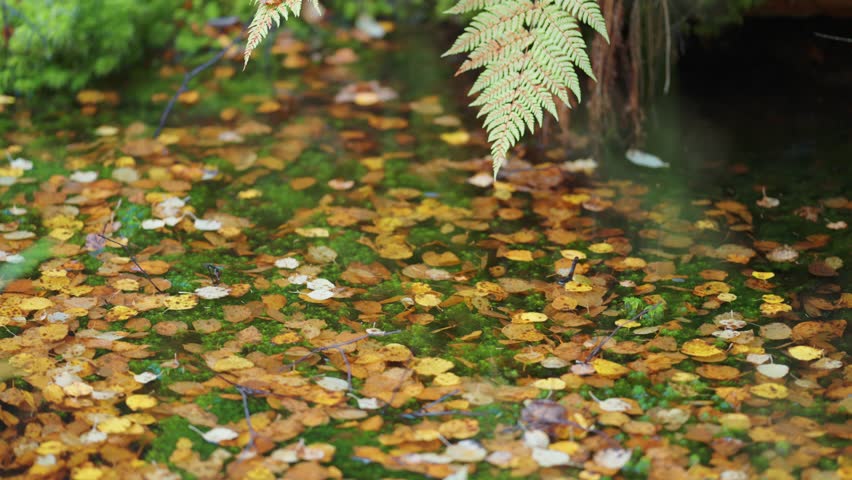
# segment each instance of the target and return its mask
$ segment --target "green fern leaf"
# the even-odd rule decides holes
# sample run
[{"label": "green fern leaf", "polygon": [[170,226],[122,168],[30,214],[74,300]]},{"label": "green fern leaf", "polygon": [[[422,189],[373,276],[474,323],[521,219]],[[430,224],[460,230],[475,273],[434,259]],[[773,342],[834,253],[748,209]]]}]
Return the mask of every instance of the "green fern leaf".
[{"label": "green fern leaf", "polygon": [[[248,37],[244,53],[244,70],[250,59],[252,53],[267,36],[274,23],[277,28],[281,25],[282,17],[285,22],[291,13],[295,16],[299,17],[302,5],[302,0],[252,0],[252,2],[258,4],[258,8],[252,21],[248,28]],[[321,8],[317,0],[310,0],[315,9],[319,12]]]},{"label": "green fern leaf", "polygon": [[569,106],[569,90],[579,99],[581,95],[580,84],[577,68],[594,78],[585,42],[579,29],[579,22],[587,24],[608,39],[604,19],[595,0],[460,0],[447,13],[463,13],[478,11],[464,32],[444,55],[465,53],[469,56],[458,69],[457,74],[479,68],[483,69],[468,94],[477,96],[470,106],[479,107],[478,117],[482,118],[490,143],[495,176],[505,162],[507,153],[526,133],[530,133],[543,123],[545,111],[557,116],[555,97]]}]

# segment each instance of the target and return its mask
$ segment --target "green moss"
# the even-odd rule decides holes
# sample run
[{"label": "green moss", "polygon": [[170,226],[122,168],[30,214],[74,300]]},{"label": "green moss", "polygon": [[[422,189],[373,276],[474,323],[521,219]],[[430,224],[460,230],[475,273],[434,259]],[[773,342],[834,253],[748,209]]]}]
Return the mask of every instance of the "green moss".
[{"label": "green moss", "polygon": [[169,460],[176,448],[177,442],[180,438],[189,438],[193,443],[193,450],[197,451],[205,459],[220,446],[203,441],[198,433],[189,428],[190,424],[187,419],[177,416],[171,416],[151,426],[152,431],[157,435],[156,441],[150,444],[144,454],[144,458],[149,462],[165,464],[175,471],[181,471],[183,478],[195,478],[174,466]]}]

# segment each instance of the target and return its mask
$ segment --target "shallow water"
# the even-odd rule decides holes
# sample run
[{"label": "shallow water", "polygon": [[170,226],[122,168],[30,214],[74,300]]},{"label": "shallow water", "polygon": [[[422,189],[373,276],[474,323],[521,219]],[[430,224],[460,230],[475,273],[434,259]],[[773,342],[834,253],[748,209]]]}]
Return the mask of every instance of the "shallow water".
[{"label": "shallow water", "polygon": [[[25,125],[24,108],[4,123],[6,142],[19,144],[35,165],[29,180],[0,191],[3,205],[32,204],[35,191],[86,192],[84,185],[66,178],[75,170],[92,170],[109,179],[128,150],[142,180],[118,186],[112,195],[80,204],[83,227],[62,244],[83,246],[86,233],[97,232],[112,210],[131,246],[51,258],[28,271],[16,272],[16,292],[50,299],[55,304],[27,313],[27,323],[8,322],[0,347],[20,369],[7,385],[48,398],[37,409],[70,412],[59,420],[63,427],[80,432],[92,427],[91,410],[131,421],[137,430],[118,432],[117,448],[140,453],[154,472],[155,462],[188,476],[203,470],[190,456],[208,458],[217,447],[202,440],[188,425],[226,425],[242,436],[223,445],[232,477],[247,474],[260,460],[233,461],[249,437],[244,407],[249,410],[267,451],[295,444],[297,438],[338,448],[329,463],[349,477],[447,475],[454,470],[439,462],[401,463],[370,450],[443,453],[444,448],[427,421],[470,420],[476,427],[440,431],[451,443],[473,437],[494,450],[523,447],[511,427],[531,412],[522,401],[551,399],[607,432],[604,436],[545,423],[555,440],[576,442],[582,462],[607,446],[606,437],[633,451],[623,476],[642,479],[650,470],[717,468],[732,453],[713,438],[741,441],[727,470],[836,471],[844,419],[843,367],[812,368],[810,361],[792,359],[787,346],[815,346],[845,367],[845,343],[829,331],[793,339],[760,330],[764,325],[838,321],[849,315],[848,266],[808,273],[808,265],[834,257],[847,261],[852,243],[847,229],[831,230],[829,222],[850,221],[846,167],[851,147],[834,141],[818,111],[787,124],[781,120],[752,125],[766,105],[753,96],[738,99],[736,112],[708,98],[674,97],[659,112],[646,148],[672,164],[670,169],[645,169],[629,164],[618,150],[601,160],[600,172],[579,180],[543,166],[512,170],[496,189],[476,187],[465,181],[489,165],[473,160],[487,152],[434,37],[431,33],[407,35],[402,45],[354,47],[362,59],[348,70],[310,64],[291,71],[258,59],[249,72],[226,79],[198,78],[199,103],[177,107],[164,134],[168,153],[128,147],[132,121],[144,122],[139,139],[151,134],[164,102],[151,103],[151,94],[172,92],[181,76],[138,78],[122,89],[122,104],[90,117],[33,105],[33,126]],[[50,323],[43,314],[69,310],[68,293],[31,283],[47,270],[62,270],[90,289],[95,306],[67,322],[71,334],[33,347],[50,360],[49,370],[23,365],[24,337]],[[41,394],[45,379],[74,362],[71,347],[81,344],[92,369],[80,380],[98,390],[118,390],[121,396],[103,401]],[[189,219],[175,228],[143,229],[163,197],[182,197],[200,218],[217,219],[233,230],[199,231]],[[349,83],[375,79],[395,89],[401,98],[374,106],[338,105],[331,98]],[[21,217],[1,213],[8,228],[48,237],[55,212],[42,203]],[[520,453],[511,469],[480,463],[474,477],[555,475]],[[633,434],[599,410],[594,399],[625,398],[635,402]],[[746,355],[765,351],[792,369],[789,377],[774,381],[758,375]],[[231,295],[182,308],[177,295],[215,284],[231,287]],[[733,311],[745,318],[740,340],[719,340],[713,319]],[[122,398],[132,392],[155,396],[159,405],[146,410],[154,420],[134,416]],[[293,275],[327,279],[335,285],[333,298],[317,300]],[[740,411],[779,440],[768,441],[722,420]],[[157,273],[169,295],[159,295],[126,258],[133,254]],[[340,390],[316,384],[327,377],[344,382],[353,396],[378,399],[379,410],[363,407]],[[3,434],[5,444],[26,450],[21,432],[46,419],[35,416]],[[797,262],[770,262],[764,253],[787,243],[800,252]],[[827,426],[806,440],[788,435],[803,419]],[[412,113],[407,103],[435,95],[440,112]],[[558,282],[574,255],[585,256],[568,288]],[[472,134],[467,145],[449,145],[439,135],[462,129]],[[647,304],[665,305],[618,330],[615,321],[630,318]],[[35,240],[5,241],[0,250],[27,252]],[[120,136],[95,137],[95,127],[108,123],[120,127]],[[777,208],[759,208],[761,186],[781,203]],[[283,111],[254,113],[277,93]],[[153,384],[134,384],[133,375],[148,371],[161,376]],[[672,451],[674,467],[651,457],[654,448]],[[684,426],[660,413],[677,408],[690,417]],[[821,207],[815,222],[794,213],[804,206]],[[231,106],[241,111],[235,121],[219,120],[220,111]],[[768,315],[760,309],[780,302],[791,311]],[[436,125],[439,114],[457,117],[458,127]],[[791,450],[813,452],[820,445],[818,458],[787,457]],[[25,460],[9,460],[9,471],[31,470]],[[242,130],[243,141],[224,142],[222,133]],[[297,258],[297,268],[276,267],[275,260]],[[786,395],[774,398],[770,383],[784,385]],[[714,354],[691,354],[696,341]],[[148,353],[120,354],[146,344]],[[129,462],[117,461],[113,471],[132,468]],[[251,389],[244,405],[237,386]],[[119,315],[118,306],[134,308],[129,317]],[[217,169],[220,174],[202,181],[203,172]],[[218,279],[206,263],[222,267]],[[6,292],[7,306],[21,298]],[[753,272],[775,275],[759,282]],[[106,342],[105,331],[124,338]],[[75,468],[62,460],[56,470]]]}]

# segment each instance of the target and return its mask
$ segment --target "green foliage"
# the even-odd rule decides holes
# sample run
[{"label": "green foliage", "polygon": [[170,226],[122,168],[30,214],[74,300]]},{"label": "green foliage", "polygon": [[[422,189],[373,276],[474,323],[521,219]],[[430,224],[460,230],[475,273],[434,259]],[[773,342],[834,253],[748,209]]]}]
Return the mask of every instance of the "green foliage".
[{"label": "green foliage", "polygon": [[468,58],[459,68],[458,73],[480,68],[484,68],[469,94],[480,94],[471,106],[480,107],[479,116],[484,116],[484,126],[489,135],[495,176],[505,160],[509,149],[517,143],[525,133],[534,131],[537,124],[542,125],[544,109],[557,117],[555,97],[570,106],[568,94],[569,90],[579,99],[581,94],[577,67],[594,78],[578,22],[586,23],[608,39],[604,19],[595,0],[459,0],[456,6],[446,13],[458,14],[480,11],[445,55],[468,53]]},{"label": "green foliage", "polygon": [[202,34],[201,29],[206,21],[223,14],[234,15],[235,6],[228,0],[197,0],[177,8],[172,0],[76,0],[23,2],[19,1],[0,0],[0,7],[4,7],[12,33],[5,51],[0,56],[0,93],[31,94],[46,90],[75,91],[89,85],[93,80],[107,76],[142,60],[146,51],[164,47],[174,41],[180,51],[192,53],[213,44],[215,39]]}]

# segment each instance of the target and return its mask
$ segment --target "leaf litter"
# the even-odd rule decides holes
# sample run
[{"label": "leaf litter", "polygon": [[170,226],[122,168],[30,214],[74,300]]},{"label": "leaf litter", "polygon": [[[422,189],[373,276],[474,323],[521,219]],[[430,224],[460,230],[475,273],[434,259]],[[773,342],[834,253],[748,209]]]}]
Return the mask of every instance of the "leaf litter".
[{"label": "leaf litter", "polygon": [[[150,124],[96,125],[75,142],[56,144],[62,171],[48,170],[42,159],[54,155],[32,135],[5,134],[8,165],[1,168],[2,215],[0,321],[0,469],[23,478],[175,478],[367,478],[413,474],[437,478],[550,477],[565,472],[580,478],[847,478],[849,466],[849,370],[844,340],[851,299],[840,254],[850,241],[844,225],[852,203],[844,197],[826,197],[817,208],[767,196],[745,203],[732,198],[695,199],[689,212],[654,202],[647,186],[628,180],[573,181],[578,165],[536,166],[517,160],[494,182],[486,158],[468,158],[470,146],[483,146],[481,134],[464,126],[438,95],[406,100],[407,94],[358,75],[359,52],[312,46],[282,34],[272,48],[291,72],[275,94],[243,97],[212,125],[172,127],[150,140]],[[758,234],[763,223],[781,222],[763,212],[783,212],[813,225],[802,240]],[[198,109],[219,92],[207,85],[181,95],[180,103]],[[92,114],[90,98],[112,98],[112,94],[91,91],[80,99],[82,109]],[[316,99],[318,104],[289,105],[298,94]],[[312,65],[300,56],[311,51],[328,62]],[[178,71],[162,70],[164,93]]]}]

